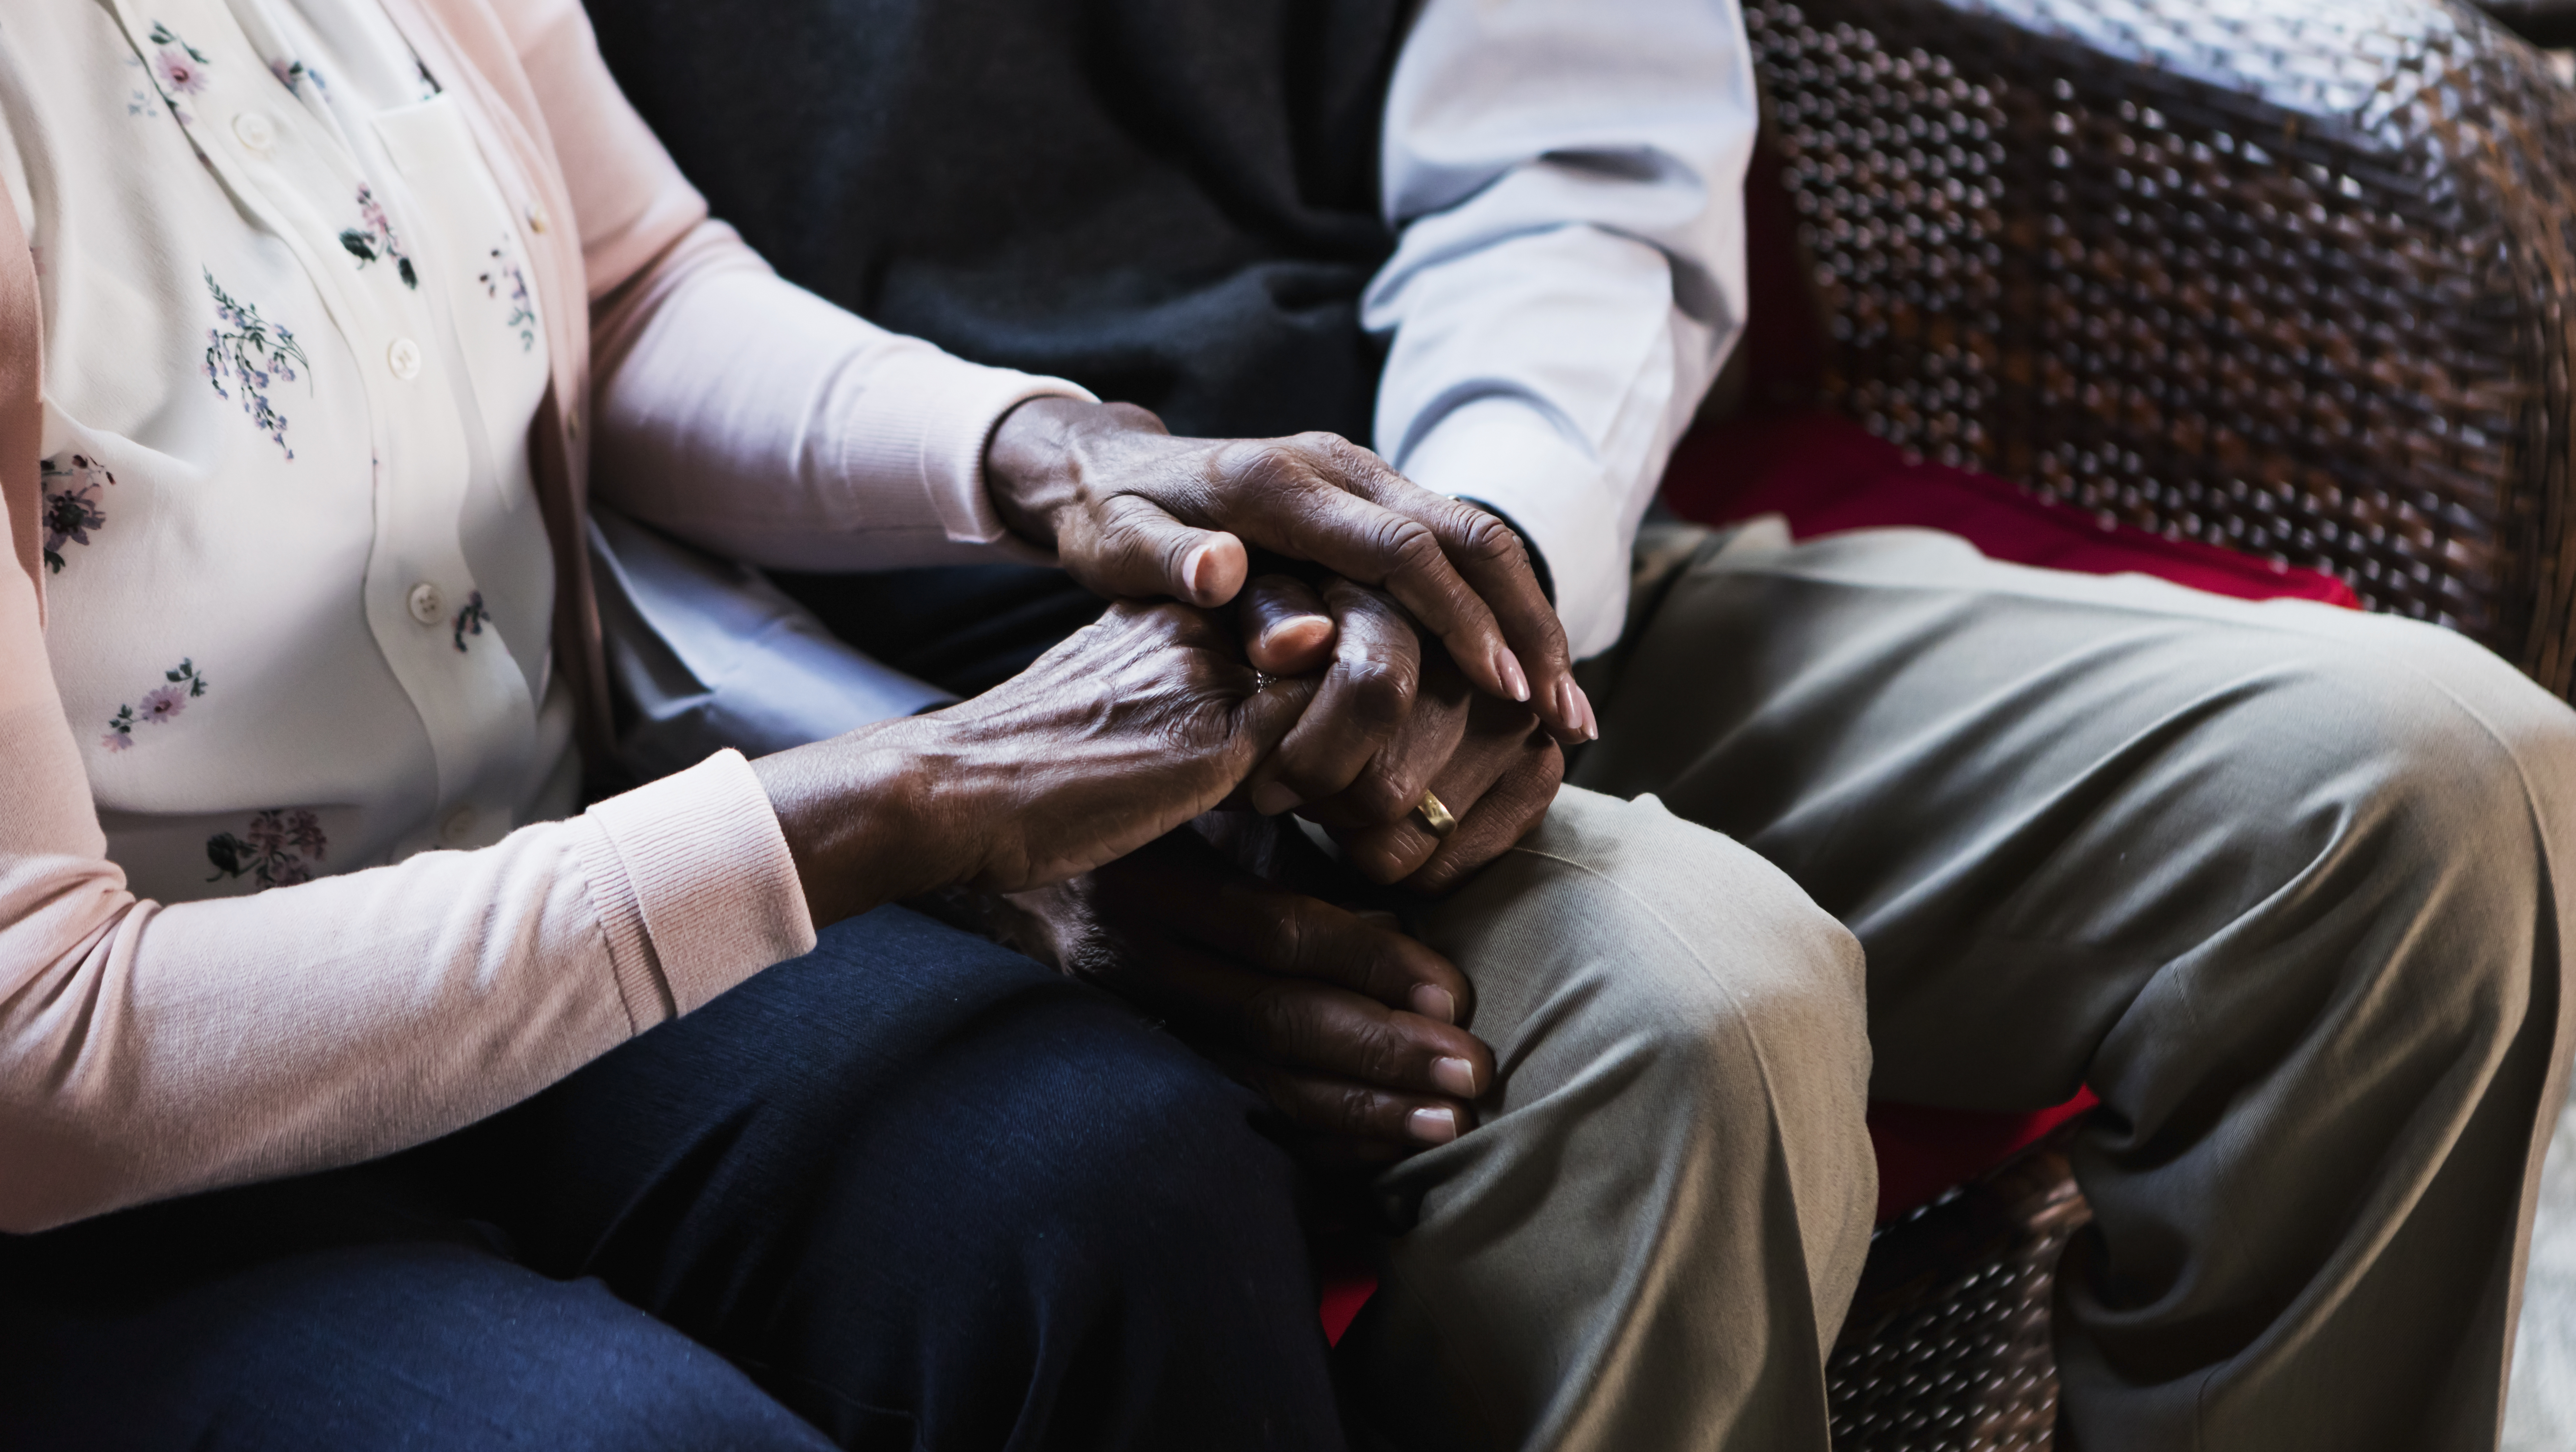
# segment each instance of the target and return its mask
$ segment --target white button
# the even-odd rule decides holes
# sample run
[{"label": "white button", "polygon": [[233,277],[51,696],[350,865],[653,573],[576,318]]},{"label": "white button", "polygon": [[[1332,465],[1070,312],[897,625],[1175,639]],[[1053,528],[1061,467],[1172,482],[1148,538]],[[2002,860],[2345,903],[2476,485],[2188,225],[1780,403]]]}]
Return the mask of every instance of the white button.
[{"label": "white button", "polygon": [[389,369],[398,379],[409,381],[417,377],[422,367],[422,353],[417,343],[407,337],[394,340],[388,348],[387,359]]},{"label": "white button", "polygon": [[243,112],[233,119],[232,128],[237,139],[245,147],[255,152],[268,152],[276,141],[275,129],[268,117],[258,112]]},{"label": "white button", "polygon": [[445,622],[442,593],[434,583],[422,582],[415,585],[408,595],[408,611],[420,624],[435,626]]},{"label": "white button", "polygon": [[549,217],[544,207],[540,204],[532,203],[527,210],[526,217],[532,233],[541,234],[547,232],[549,225]]},{"label": "white button", "polygon": [[476,809],[469,804],[458,808],[447,817],[441,828],[441,839],[444,844],[454,846],[470,839],[478,819]]}]

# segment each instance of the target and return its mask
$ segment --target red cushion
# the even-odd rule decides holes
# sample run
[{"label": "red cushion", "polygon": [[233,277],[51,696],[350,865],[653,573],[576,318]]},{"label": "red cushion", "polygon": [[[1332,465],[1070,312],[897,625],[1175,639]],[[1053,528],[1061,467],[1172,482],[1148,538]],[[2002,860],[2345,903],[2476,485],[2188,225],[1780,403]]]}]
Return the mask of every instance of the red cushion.
[{"label": "red cushion", "polygon": [[2212,545],[2101,523],[2081,510],[2033,497],[1993,477],[1907,458],[1904,451],[1844,419],[1818,412],[1739,421],[1694,432],[1679,446],[1664,481],[1664,502],[1685,519],[1721,524],[1772,511],[1783,514],[1796,538],[1861,527],[1922,526],[1957,533],[1998,561],[2098,574],[2141,572],[2219,594],[2252,599],[2293,596],[2355,607],[2359,602],[2348,586],[2331,576],[2259,560]]}]

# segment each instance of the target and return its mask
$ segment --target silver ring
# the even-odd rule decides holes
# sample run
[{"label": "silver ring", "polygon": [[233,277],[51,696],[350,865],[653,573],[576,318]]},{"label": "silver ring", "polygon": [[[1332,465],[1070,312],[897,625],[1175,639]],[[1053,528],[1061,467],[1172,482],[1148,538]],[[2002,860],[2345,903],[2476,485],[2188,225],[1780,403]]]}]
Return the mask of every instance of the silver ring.
[{"label": "silver ring", "polygon": [[1264,690],[1279,678],[1275,676],[1256,670],[1255,675],[1255,692],[1258,693]]}]

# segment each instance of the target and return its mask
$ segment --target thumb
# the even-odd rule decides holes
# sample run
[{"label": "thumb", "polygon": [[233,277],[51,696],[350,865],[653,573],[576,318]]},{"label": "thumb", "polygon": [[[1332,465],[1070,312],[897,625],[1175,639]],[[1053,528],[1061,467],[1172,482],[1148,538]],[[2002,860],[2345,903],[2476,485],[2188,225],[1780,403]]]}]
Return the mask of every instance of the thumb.
[{"label": "thumb", "polygon": [[1084,587],[1108,597],[1133,599],[1174,598],[1205,609],[1232,601],[1248,575],[1248,557],[1242,541],[1228,532],[1202,530],[1183,523],[1146,499],[1126,494],[1109,504],[1091,538],[1060,542],[1060,553],[1067,568]]}]

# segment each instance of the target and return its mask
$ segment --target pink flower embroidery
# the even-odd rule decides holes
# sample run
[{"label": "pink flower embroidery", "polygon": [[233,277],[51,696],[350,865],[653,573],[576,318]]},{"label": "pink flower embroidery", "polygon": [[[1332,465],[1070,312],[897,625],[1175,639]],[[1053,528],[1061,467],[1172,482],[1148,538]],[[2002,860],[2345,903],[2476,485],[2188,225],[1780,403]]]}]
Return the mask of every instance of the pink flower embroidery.
[{"label": "pink flower embroidery", "polygon": [[155,69],[165,89],[172,92],[192,94],[202,91],[206,83],[203,67],[188,55],[174,49],[164,48],[157,53]]},{"label": "pink flower embroidery", "polygon": [[190,658],[164,672],[165,685],[154,689],[144,696],[140,711],[131,703],[124,704],[107,724],[108,731],[101,744],[110,752],[122,752],[134,746],[133,731],[138,724],[162,724],[174,719],[183,712],[188,701],[206,694],[207,682]]}]

